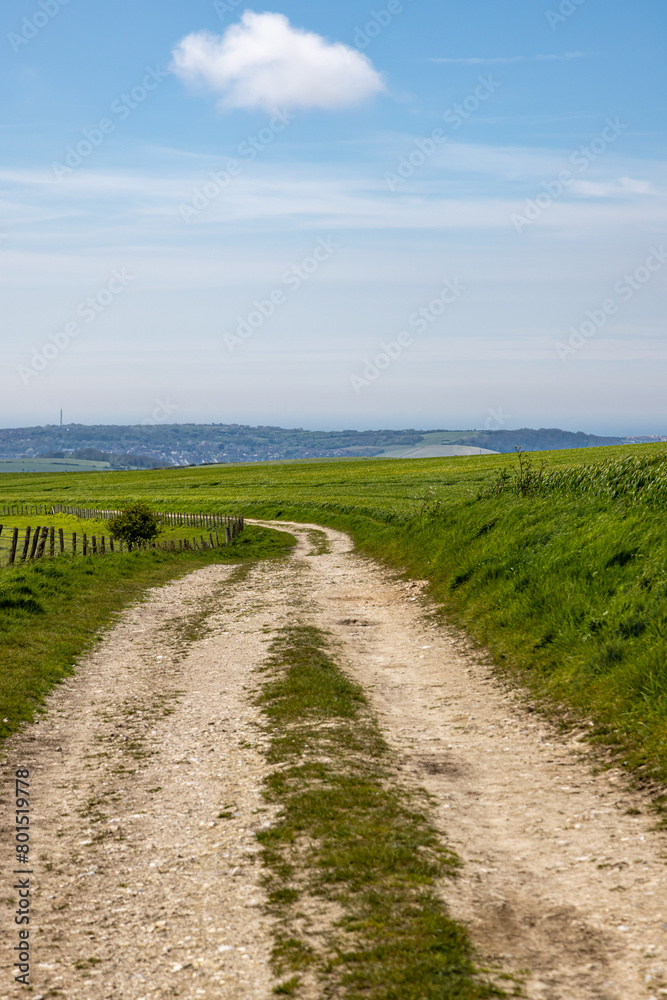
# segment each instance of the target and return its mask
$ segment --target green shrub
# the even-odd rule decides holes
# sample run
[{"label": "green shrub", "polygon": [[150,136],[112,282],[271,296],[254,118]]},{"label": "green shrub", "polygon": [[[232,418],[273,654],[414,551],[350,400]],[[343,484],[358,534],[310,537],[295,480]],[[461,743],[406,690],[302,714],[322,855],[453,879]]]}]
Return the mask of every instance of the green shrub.
[{"label": "green shrub", "polygon": [[162,527],[160,516],[153,511],[147,503],[138,501],[126,506],[121,513],[109,521],[109,529],[113,538],[125,541],[130,549],[135,545],[144,542],[153,541],[158,535]]}]

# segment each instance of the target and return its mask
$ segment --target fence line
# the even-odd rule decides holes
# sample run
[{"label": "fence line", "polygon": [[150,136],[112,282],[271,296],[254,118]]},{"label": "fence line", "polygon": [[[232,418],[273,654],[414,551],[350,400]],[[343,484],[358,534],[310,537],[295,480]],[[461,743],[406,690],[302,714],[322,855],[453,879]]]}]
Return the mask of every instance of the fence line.
[{"label": "fence line", "polygon": [[[21,516],[42,516],[55,515],[59,513],[75,516],[80,520],[109,520],[123,512],[118,510],[83,508],[59,504],[0,507],[0,516],[4,517]],[[226,527],[239,518],[227,515],[203,513],[187,513],[155,512],[157,517],[164,523],[174,526],[189,526],[203,528]]]},{"label": "fence line", "polygon": [[[178,551],[211,549],[231,544],[245,528],[244,518],[218,515],[182,515],[174,514],[167,517],[198,517],[202,520],[196,526],[210,528],[207,539],[202,533],[198,538],[138,543],[132,546],[110,536],[82,533],[73,532],[65,534],[65,529],[39,525],[34,530],[30,525],[23,529],[13,528],[7,565],[40,560],[46,556],[53,557],[66,554],[77,556],[80,550],[82,556],[103,555],[119,551],[158,549],[164,551]],[[190,521],[172,521],[174,525],[190,525]],[[0,523],[0,539],[5,526]],[[219,535],[217,527],[223,529]]]}]

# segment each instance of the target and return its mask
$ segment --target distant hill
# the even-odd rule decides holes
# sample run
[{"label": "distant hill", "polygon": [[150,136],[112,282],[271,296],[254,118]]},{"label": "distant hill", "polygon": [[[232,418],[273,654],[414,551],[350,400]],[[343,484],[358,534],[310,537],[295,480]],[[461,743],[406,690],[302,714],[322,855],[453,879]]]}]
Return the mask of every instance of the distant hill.
[{"label": "distant hill", "polygon": [[[554,428],[533,429],[524,428],[516,430],[446,432],[448,445],[468,445],[502,453],[513,452],[517,446],[526,451],[539,451],[598,447],[623,444],[625,439],[617,437],[604,437],[577,432],[569,432]],[[428,435],[429,441],[436,435],[431,431]]]},{"label": "distant hill", "polygon": [[422,431],[418,430],[311,431],[300,428],[214,424],[165,424],[161,425],[77,425],[0,429],[0,459],[71,459],[99,463],[112,468],[142,468],[217,463],[232,463],[324,457],[401,457],[407,454],[444,454],[469,448],[492,452],[512,452],[517,446],[527,451],[598,447],[626,443],[629,439],[598,436],[552,429]]}]

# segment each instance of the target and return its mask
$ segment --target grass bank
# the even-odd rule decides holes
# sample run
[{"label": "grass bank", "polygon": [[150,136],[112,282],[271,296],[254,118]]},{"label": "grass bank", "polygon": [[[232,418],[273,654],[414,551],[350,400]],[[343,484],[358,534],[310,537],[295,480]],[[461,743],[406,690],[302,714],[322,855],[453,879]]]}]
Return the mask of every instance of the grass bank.
[{"label": "grass bank", "polygon": [[[328,648],[326,636],[310,626],[284,628],[274,641],[260,700],[271,736],[269,761],[278,766],[265,783],[267,799],[280,807],[278,822],[261,835],[270,907],[279,930],[272,961],[282,981],[275,993],[293,996],[310,995],[316,983],[325,993],[353,1000],[474,1000],[505,995],[476,973],[467,936],[448,916],[436,888],[438,882],[456,874],[457,859],[442,847],[424,812],[425,804],[397,784],[391,754],[370,711],[363,691],[338,668]],[[321,927],[317,914],[324,912],[331,918]]]},{"label": "grass bank", "polygon": [[293,543],[289,536],[265,529],[249,527],[232,545],[213,550],[173,553],[152,550],[92,558],[73,558],[66,556],[3,570],[0,575],[0,739],[5,737],[34,715],[53,686],[73,671],[76,661],[89,649],[122,609],[151,587],[160,585],[209,563],[240,563],[284,556]]},{"label": "grass bank", "polygon": [[591,737],[615,749],[617,759],[638,773],[667,783],[667,527],[661,510],[615,503],[603,499],[567,497],[537,498],[500,497],[492,500],[470,501],[415,521],[407,535],[392,536],[358,527],[355,533],[364,550],[431,580],[431,594],[477,640],[487,646],[503,669],[524,682],[537,696],[570,709],[570,714],[594,722]]}]

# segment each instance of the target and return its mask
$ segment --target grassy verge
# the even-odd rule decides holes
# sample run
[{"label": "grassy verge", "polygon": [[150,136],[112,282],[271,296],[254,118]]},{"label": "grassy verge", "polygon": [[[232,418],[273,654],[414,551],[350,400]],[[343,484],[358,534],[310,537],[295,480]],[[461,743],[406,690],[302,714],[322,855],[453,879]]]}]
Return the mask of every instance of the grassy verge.
[{"label": "grassy verge", "polygon": [[[328,653],[325,637],[314,628],[300,625],[282,630],[273,644],[261,700],[271,736],[269,759],[278,768],[266,781],[266,797],[281,808],[276,826],[258,836],[263,847],[270,904],[279,932],[272,961],[282,982],[274,992],[298,997],[318,982],[325,995],[368,1000],[468,1000],[504,995],[476,974],[466,933],[449,918],[437,891],[437,882],[456,873],[456,857],[441,847],[420,803],[395,781],[390,753],[370,712],[363,691],[342,673]],[[329,916],[322,926],[322,911]]]},{"label": "grassy verge", "polygon": [[404,559],[416,569],[425,570],[433,581],[433,593],[479,641],[487,645],[501,664],[521,677],[536,694],[570,707],[576,717],[594,721],[592,737],[614,748],[616,758],[639,774],[667,782],[667,535],[663,513],[649,507],[612,502],[604,498],[553,497],[547,498],[503,497],[460,505],[414,527],[414,547],[430,557],[417,559],[405,552]]},{"label": "grassy verge", "polygon": [[17,729],[21,723],[32,718],[53,686],[73,671],[75,662],[94,642],[122,608],[150,587],[159,585],[209,563],[235,563],[284,556],[294,542],[288,535],[259,528],[248,528],[232,545],[214,550],[182,553],[169,553],[153,550],[102,557],[73,559],[67,556],[4,570],[0,577],[0,739]]}]

